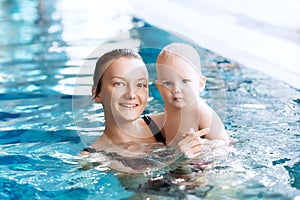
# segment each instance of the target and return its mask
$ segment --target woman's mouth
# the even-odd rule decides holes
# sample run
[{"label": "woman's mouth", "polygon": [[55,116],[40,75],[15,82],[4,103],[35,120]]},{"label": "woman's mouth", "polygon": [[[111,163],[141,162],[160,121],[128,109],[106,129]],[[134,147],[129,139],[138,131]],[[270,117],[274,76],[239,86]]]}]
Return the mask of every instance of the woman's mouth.
[{"label": "woman's mouth", "polygon": [[138,104],[134,103],[120,103],[119,105],[122,107],[129,109],[134,108],[138,106]]}]

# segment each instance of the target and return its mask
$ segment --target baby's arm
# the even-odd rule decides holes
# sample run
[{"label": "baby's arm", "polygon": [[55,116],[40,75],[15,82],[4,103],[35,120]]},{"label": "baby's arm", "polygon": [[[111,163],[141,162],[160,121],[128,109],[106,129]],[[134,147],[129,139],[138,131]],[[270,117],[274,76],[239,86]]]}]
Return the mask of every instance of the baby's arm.
[{"label": "baby's arm", "polygon": [[223,140],[227,142],[229,141],[229,139],[228,135],[225,130],[223,122],[221,120],[215,111],[201,99],[199,105],[199,110],[200,118],[198,126],[199,130],[207,128],[209,128],[208,132],[205,136],[206,139],[213,140]]}]

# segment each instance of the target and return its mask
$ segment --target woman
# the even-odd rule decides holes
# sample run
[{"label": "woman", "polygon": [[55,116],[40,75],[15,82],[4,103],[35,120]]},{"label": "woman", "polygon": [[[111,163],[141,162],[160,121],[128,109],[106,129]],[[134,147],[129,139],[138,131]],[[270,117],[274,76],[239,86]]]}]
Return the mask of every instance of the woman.
[{"label": "woman", "polygon": [[[92,91],[95,102],[102,104],[104,112],[105,124],[105,128],[103,134],[89,147],[84,149],[82,155],[103,150],[108,151],[114,151],[123,144],[131,142],[132,143],[145,142],[149,143],[160,142],[164,143],[164,138],[160,132],[158,127],[162,127],[162,123],[156,125],[157,122],[163,122],[162,115],[153,115],[153,119],[147,116],[140,118],[140,116],[145,109],[148,97],[148,74],[147,69],[140,55],[131,49],[118,49],[107,53],[100,57],[97,61],[93,79],[94,83]],[[135,152],[139,152],[137,148]]]}]

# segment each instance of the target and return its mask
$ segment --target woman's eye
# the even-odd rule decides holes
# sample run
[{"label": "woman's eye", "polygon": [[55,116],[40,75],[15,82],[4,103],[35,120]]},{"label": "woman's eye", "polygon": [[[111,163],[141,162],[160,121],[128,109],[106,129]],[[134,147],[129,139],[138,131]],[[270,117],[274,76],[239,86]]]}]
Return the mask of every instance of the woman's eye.
[{"label": "woman's eye", "polygon": [[147,84],[143,83],[139,83],[138,82],[137,87],[142,88],[148,87],[147,86]]},{"label": "woman's eye", "polygon": [[123,82],[115,82],[114,85],[115,86],[119,87],[124,86],[125,86],[125,83]]}]

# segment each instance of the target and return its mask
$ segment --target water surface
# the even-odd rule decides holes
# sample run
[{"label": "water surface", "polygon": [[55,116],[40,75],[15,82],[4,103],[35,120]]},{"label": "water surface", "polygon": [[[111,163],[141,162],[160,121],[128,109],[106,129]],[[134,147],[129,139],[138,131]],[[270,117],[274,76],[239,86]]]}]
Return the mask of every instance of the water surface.
[{"label": "water surface", "polygon": [[[199,46],[198,50],[208,55],[203,71],[208,80],[206,91],[200,95],[221,115],[227,129],[231,131],[237,142],[233,145],[234,149],[229,155],[218,158],[204,157],[195,161],[181,161],[182,165],[176,164],[144,174],[125,176],[111,170],[99,163],[86,169],[82,169],[82,161],[77,156],[86,143],[94,139],[86,138],[85,133],[98,132],[101,127],[103,116],[100,108],[96,106],[83,110],[88,114],[82,119],[86,124],[94,123],[89,116],[89,111],[97,111],[99,122],[94,129],[83,129],[78,133],[78,125],[74,121],[75,112],[72,107],[72,97],[78,72],[93,50],[107,39],[131,28],[146,27],[150,25],[128,14],[126,5],[117,7],[105,2],[99,3],[97,10],[88,2],[83,5],[75,0],[72,4],[62,1],[10,1],[0,0],[0,19],[0,99],[1,103],[0,112],[0,199],[120,199],[145,197],[179,199],[192,195],[206,199],[291,199],[300,194],[300,148],[299,144],[300,132],[300,92],[277,80],[245,67]],[[159,50],[148,46],[163,46],[173,41],[186,40],[175,34],[157,28],[157,36],[141,31],[131,35],[132,39],[139,41],[140,52],[148,63],[153,63]],[[146,112],[154,112],[162,109],[162,101],[153,84],[150,83],[151,97]],[[154,67],[148,64],[151,81],[155,80]],[[136,184],[129,185],[127,180],[134,180]]]}]

